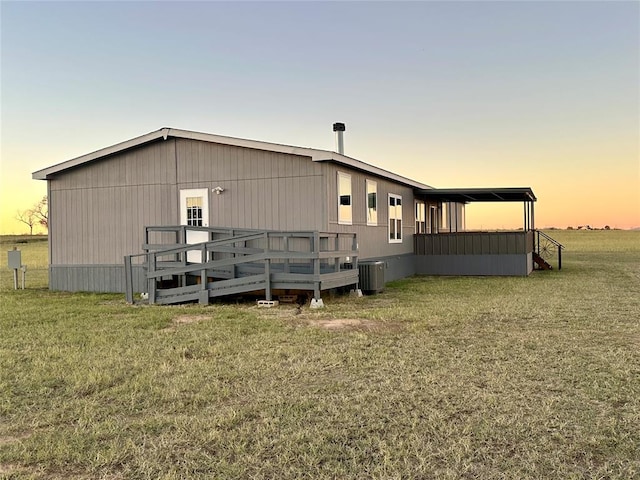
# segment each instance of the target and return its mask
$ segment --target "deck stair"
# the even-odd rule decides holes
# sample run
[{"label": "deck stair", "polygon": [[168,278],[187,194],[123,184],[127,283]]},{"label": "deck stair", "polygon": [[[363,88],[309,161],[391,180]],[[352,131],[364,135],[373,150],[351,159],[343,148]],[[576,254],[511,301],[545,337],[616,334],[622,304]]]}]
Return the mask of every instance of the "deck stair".
[{"label": "deck stair", "polygon": [[[149,304],[171,304],[195,301],[205,304],[214,298],[253,292],[263,292],[267,301],[272,301],[273,290],[310,290],[315,298],[320,299],[321,290],[352,285],[357,289],[358,279],[357,261],[358,257],[356,234],[309,232],[289,232],[258,230],[246,230],[177,226],[173,227],[145,227],[144,253],[125,257],[126,291],[127,301],[133,303],[132,265],[135,261],[144,265]],[[204,242],[188,244],[184,241],[187,237],[187,230],[207,231],[209,240]],[[162,241],[151,243],[148,238],[152,235],[160,236]],[[344,265],[347,258],[350,265]]]},{"label": "deck stair", "polygon": [[540,270],[552,270],[553,268],[551,264],[547,262],[544,258],[537,253],[533,251],[532,256],[533,260]]},{"label": "deck stair", "polygon": [[557,260],[558,270],[562,269],[562,252],[566,247],[547,234],[539,230],[535,230],[534,247],[532,254],[533,261],[540,270],[552,270],[553,266],[550,262],[551,258],[557,254]]}]

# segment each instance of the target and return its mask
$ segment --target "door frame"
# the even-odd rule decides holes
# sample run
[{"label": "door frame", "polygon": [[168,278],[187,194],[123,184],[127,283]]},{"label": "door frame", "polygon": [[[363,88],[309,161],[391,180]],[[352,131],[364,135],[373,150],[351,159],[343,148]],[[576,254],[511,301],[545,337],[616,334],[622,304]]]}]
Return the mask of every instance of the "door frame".
[{"label": "door frame", "polygon": [[[188,227],[187,222],[187,216],[186,199],[190,197],[200,197],[203,199],[202,206],[202,227],[209,226],[209,188],[199,188],[197,189],[180,189],[179,194],[179,202],[180,225],[184,225]],[[186,228],[185,231],[185,244],[194,244],[208,241],[210,232]],[[191,263],[202,263],[202,257],[201,253],[197,251],[187,251],[187,261]]]}]

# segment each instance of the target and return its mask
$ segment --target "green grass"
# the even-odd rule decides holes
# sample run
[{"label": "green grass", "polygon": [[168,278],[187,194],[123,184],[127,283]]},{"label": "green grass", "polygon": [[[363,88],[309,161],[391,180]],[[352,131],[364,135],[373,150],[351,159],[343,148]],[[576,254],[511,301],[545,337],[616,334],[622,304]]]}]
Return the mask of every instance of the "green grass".
[{"label": "green grass", "polygon": [[[572,478],[577,479],[640,478],[640,233],[615,231],[555,231],[550,234],[566,245],[562,271],[536,272],[527,278],[417,277],[391,283],[383,294],[359,299],[345,296],[325,299],[326,309],[314,311],[283,305],[274,309],[259,309],[250,304],[160,307],[126,305],[122,295],[71,294],[46,291],[46,269],[41,276],[35,266],[46,266],[46,244],[35,242],[20,245],[25,263],[35,265],[24,291],[14,291],[3,254],[0,296],[0,478],[169,478],[483,478]],[[343,328],[327,328],[342,321]]]}]

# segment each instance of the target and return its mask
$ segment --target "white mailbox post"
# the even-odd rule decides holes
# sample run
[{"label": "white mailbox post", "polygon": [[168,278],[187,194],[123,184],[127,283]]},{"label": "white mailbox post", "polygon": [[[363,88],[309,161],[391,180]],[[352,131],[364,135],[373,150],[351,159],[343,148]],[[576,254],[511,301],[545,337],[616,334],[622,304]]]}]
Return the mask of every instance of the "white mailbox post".
[{"label": "white mailbox post", "polygon": [[26,265],[22,265],[21,258],[21,252],[14,247],[14,249],[8,252],[8,268],[13,269],[14,277],[14,289],[18,290],[18,270],[22,271],[21,280],[21,288],[25,290]]}]

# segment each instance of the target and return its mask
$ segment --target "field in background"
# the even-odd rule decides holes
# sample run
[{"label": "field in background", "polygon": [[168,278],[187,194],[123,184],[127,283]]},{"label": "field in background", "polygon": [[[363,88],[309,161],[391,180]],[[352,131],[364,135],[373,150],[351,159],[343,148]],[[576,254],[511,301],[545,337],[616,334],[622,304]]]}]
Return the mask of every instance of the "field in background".
[{"label": "field in background", "polygon": [[[552,231],[551,235],[566,245],[562,271],[536,272],[527,278],[417,277],[391,283],[383,294],[364,298],[340,297],[325,299],[326,309],[315,311],[288,305],[262,310],[250,304],[156,307],[126,305],[122,295],[72,294],[46,291],[46,242],[17,243],[28,269],[26,291],[14,291],[4,251],[0,265],[0,477],[19,478],[553,478],[640,478],[640,232],[610,231]],[[14,245],[4,237],[0,245],[6,251]]]}]

